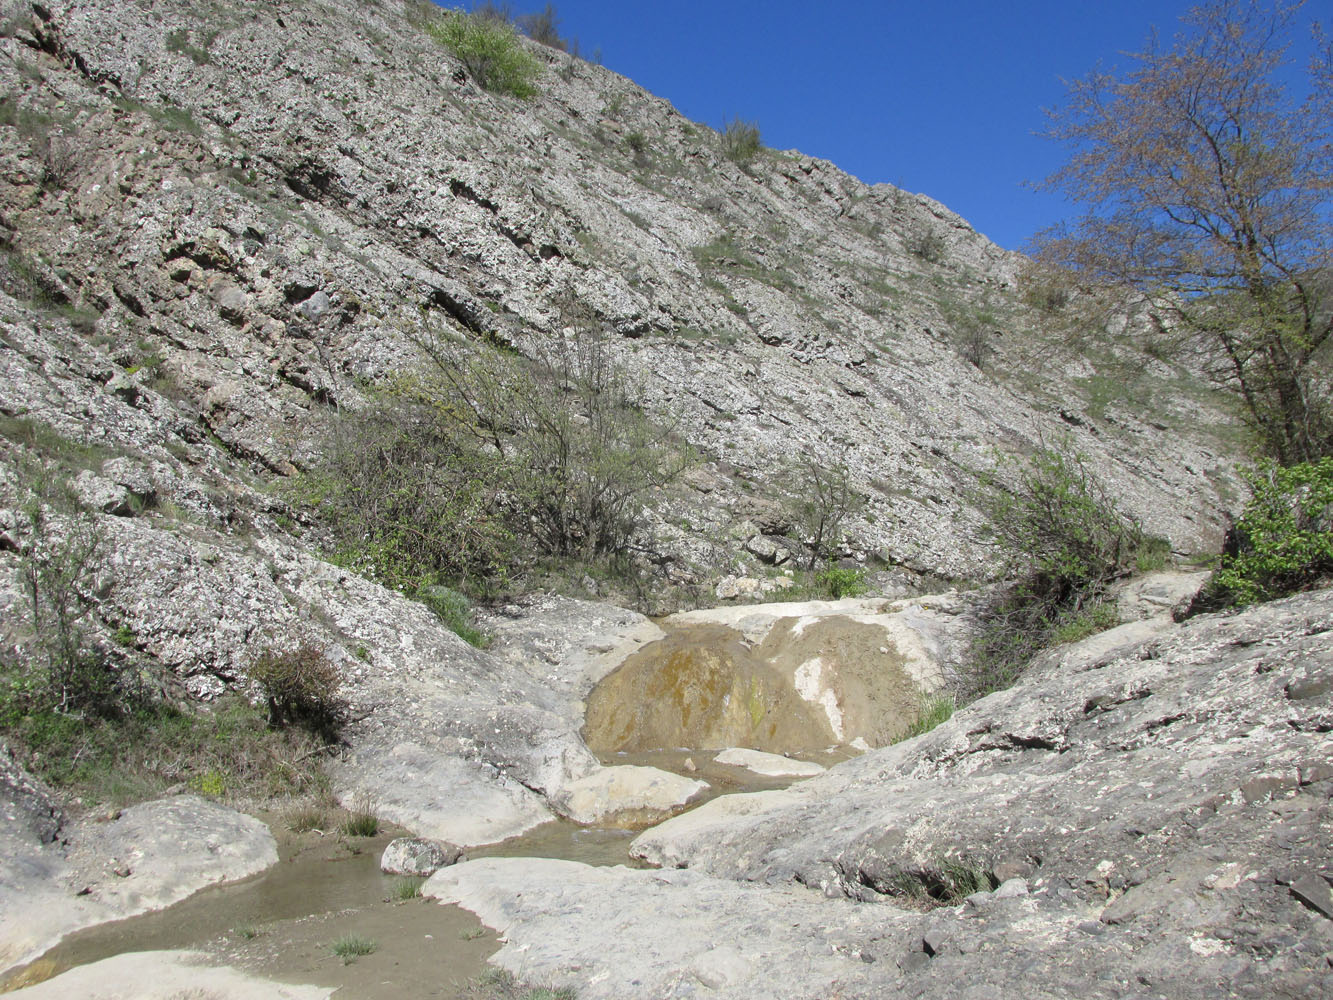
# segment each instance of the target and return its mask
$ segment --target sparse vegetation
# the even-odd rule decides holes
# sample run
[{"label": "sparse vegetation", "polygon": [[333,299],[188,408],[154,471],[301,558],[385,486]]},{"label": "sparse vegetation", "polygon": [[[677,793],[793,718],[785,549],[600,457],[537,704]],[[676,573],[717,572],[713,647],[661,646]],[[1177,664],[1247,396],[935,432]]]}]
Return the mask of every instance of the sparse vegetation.
[{"label": "sparse vegetation", "polygon": [[123,694],[110,656],[88,635],[86,624],[94,605],[95,576],[106,542],[94,516],[81,510],[59,467],[43,459],[33,458],[22,463],[32,488],[13,530],[19,550],[19,578],[28,630],[18,636],[19,660],[29,665],[17,675],[15,692],[32,711],[60,714],[86,713],[107,718],[119,712]]},{"label": "sparse vegetation", "polygon": [[763,148],[759,126],[756,122],[743,120],[736,118],[725,122],[720,134],[721,148],[724,156],[741,166],[746,166],[756,158]]},{"label": "sparse vegetation", "polygon": [[374,940],[357,935],[347,935],[335,940],[331,946],[333,954],[343,959],[344,964],[351,964],[356,958],[371,955],[377,950],[378,946]]},{"label": "sparse vegetation", "polygon": [[291,810],[286,817],[287,828],[294,833],[302,833],[328,830],[331,825],[329,811],[317,803],[299,805]]},{"label": "sparse vegetation", "polygon": [[559,33],[559,18],[553,4],[548,3],[540,12],[521,15],[515,21],[521,31],[534,41],[553,49],[568,52],[570,45]]},{"label": "sparse vegetation", "polygon": [[472,607],[466,596],[448,587],[437,585],[420,588],[415,597],[428,607],[440,620],[443,624],[465,641],[478,648],[484,648],[487,644],[487,637],[471,623]]},{"label": "sparse vegetation", "polygon": [[341,827],[342,832],[348,836],[359,837],[375,837],[379,831],[379,819],[375,811],[373,798],[368,793],[361,793],[356,797]]},{"label": "sparse vegetation", "polygon": [[422,879],[405,878],[395,882],[391,890],[390,899],[397,902],[407,902],[422,897]]},{"label": "sparse vegetation", "polygon": [[909,231],[906,237],[906,249],[913,255],[924,261],[937,264],[943,262],[945,256],[946,244],[943,236],[930,223],[922,222],[914,225]]},{"label": "sparse vegetation", "polygon": [[784,510],[798,537],[808,549],[807,566],[811,568],[834,557],[843,540],[842,529],[847,519],[859,511],[865,500],[853,487],[850,467],[842,460],[825,465],[807,453],[787,465],[780,478],[785,493]]},{"label": "sparse vegetation", "polygon": [[593,319],[566,300],[562,314],[564,336],[533,345],[533,361],[499,347],[433,336],[418,340],[428,360],[422,371],[402,376],[378,391],[366,413],[334,420],[323,463],[297,485],[300,500],[327,525],[336,545],[334,558],[429,604],[449,625],[474,644],[485,640],[468,622],[465,604],[454,592],[486,597],[505,592],[517,576],[536,571],[544,560],[567,566],[626,560],[637,544],[645,506],[691,462],[691,452],[673,442],[669,431],[652,423],[636,403],[637,393]]},{"label": "sparse vegetation", "polygon": [[960,905],[972,893],[993,890],[999,885],[985,864],[971,858],[942,857],[918,869],[903,871],[887,881],[882,890],[890,895],[903,897],[925,908]]},{"label": "sparse vegetation", "polygon": [[43,134],[36,140],[35,148],[42,166],[42,184],[49,189],[58,190],[70,187],[76,178],[87,169],[92,157],[92,146],[80,134],[61,131],[51,131]]},{"label": "sparse vegetation", "polygon": [[190,41],[190,33],[182,28],[168,33],[166,40],[167,51],[186,56],[197,66],[203,66],[211,64],[212,60],[207,48],[212,41],[214,37],[203,38],[204,44],[201,48]]},{"label": "sparse vegetation", "polygon": [[892,742],[899,742],[916,737],[930,731],[951,718],[956,709],[956,701],[953,693],[922,694],[916,717],[904,732]]},{"label": "sparse vegetation", "polygon": [[508,16],[491,14],[488,10],[479,9],[471,14],[454,12],[428,23],[426,29],[433,38],[452,53],[463,65],[468,73],[483,89],[521,99],[531,98],[538,92],[535,82],[541,71],[541,64],[524,49]]},{"label": "sparse vegetation", "polygon": [[964,694],[975,698],[1013,683],[1032,656],[1054,643],[1073,640],[1117,623],[1113,609],[1099,603],[1107,585],[1161,552],[1163,542],[1146,536],[1137,522],[1123,514],[1080,456],[1064,446],[1042,449],[1023,463],[1016,486],[1007,490],[991,477],[984,500],[988,507],[991,529],[1010,554],[1010,568],[1019,576],[1016,583],[997,592],[983,612],[983,631],[973,645],[971,673]]},{"label": "sparse vegetation", "polygon": [[175,706],[145,697],[126,703],[111,717],[83,716],[33,708],[11,671],[0,665],[0,728],[31,770],[57,789],[77,797],[87,805],[106,804],[121,806],[161,795],[168,787],[183,784],[198,791],[231,799],[261,799],[316,793],[328,785],[319,764],[322,745],[301,730],[273,731],[267,727],[263,713],[238,696],[227,696],[205,711]]},{"label": "sparse vegetation", "polygon": [[554,988],[523,983],[506,970],[492,968],[487,970],[475,980],[468,984],[463,995],[469,1000],[577,1000],[577,991],[568,987]]}]

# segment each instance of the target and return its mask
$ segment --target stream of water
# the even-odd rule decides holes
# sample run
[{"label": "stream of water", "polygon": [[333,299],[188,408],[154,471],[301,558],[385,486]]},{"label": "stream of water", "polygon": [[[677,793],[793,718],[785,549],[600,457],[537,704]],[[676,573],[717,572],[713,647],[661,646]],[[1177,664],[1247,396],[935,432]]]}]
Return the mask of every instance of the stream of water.
[{"label": "stream of water", "polygon": [[[339,988],[340,996],[379,1000],[464,997],[467,983],[481,973],[499,941],[468,912],[421,898],[400,898],[403,879],[381,873],[378,862],[388,841],[409,832],[387,825],[372,839],[317,832],[291,833],[286,815],[265,816],[279,842],[279,863],[247,880],[206,889],[169,908],[73,933],[37,961],[0,982],[0,990],[42,981],[71,968],[133,951],[188,949],[270,979]],[[915,705],[916,689],[887,657],[878,633],[854,623],[831,630],[823,625],[770,637],[759,657],[728,628],[685,628],[633,657],[592,694],[584,737],[606,765],[647,765],[706,781],[709,789],[689,804],[692,808],[718,795],[786,787],[792,779],[761,777],[741,768],[718,764],[713,750],[651,749],[679,741],[699,746],[752,746],[795,751],[800,758],[829,766],[856,752],[844,747],[826,749],[831,726],[773,665],[795,668],[836,654],[847,706],[884,705],[889,727],[898,726],[899,703]],[[501,844],[469,850],[467,857],[512,856],[566,859],[593,865],[633,864],[627,852],[635,831],[584,827],[557,820]],[[376,942],[374,952],[346,963],[333,953],[333,942],[351,934]]]},{"label": "stream of water", "polygon": [[[374,838],[351,838],[336,834],[286,833],[283,815],[265,816],[279,839],[279,863],[246,880],[208,888],[168,908],[78,931],[0,985],[1,990],[44,980],[71,968],[130,951],[187,949],[205,952],[215,960],[279,981],[340,988],[339,995],[376,1000],[463,997],[466,983],[479,975],[500,942],[468,912],[423,899],[397,900],[397,887],[406,880],[380,872],[379,859],[389,841],[408,832],[387,824]],[[466,857],[507,856],[559,858],[595,865],[634,864],[627,851],[635,831],[587,827],[556,820],[503,843],[469,850]],[[790,779],[762,778],[742,769],[713,763],[713,752],[667,751],[608,755],[605,763],[649,765],[702,778],[711,786],[692,806],[721,794],[785,787]],[[346,964],[332,953],[333,941],[352,934],[377,942],[376,952]],[[830,764],[842,755],[804,755]]]}]

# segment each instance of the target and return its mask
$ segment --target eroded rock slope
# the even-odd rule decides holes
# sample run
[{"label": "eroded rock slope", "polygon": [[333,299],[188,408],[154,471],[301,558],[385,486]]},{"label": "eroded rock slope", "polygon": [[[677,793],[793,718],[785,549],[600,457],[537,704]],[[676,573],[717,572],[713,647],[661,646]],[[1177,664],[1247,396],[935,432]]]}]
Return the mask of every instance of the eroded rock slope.
[{"label": "eroded rock slope", "polygon": [[761,568],[755,536],[787,530],[772,480],[780,462],[804,453],[825,466],[845,462],[869,504],[853,525],[849,552],[922,574],[977,578],[995,569],[972,497],[976,474],[1004,455],[1069,435],[1129,510],[1182,551],[1215,549],[1231,482],[1229,448],[1210,434],[1217,406],[1178,363],[1146,357],[1135,344],[1136,322],[1099,319],[1072,345],[1015,288],[1021,259],[996,247],[937,202],[884,185],[867,186],[830,165],[792,152],[766,151],[744,168],[722,156],[717,135],[608,70],[532,45],[546,66],[531,102],[485,93],[422,28],[434,7],[405,2],[198,3],[60,2],[11,5],[0,44],[6,110],[0,129],[0,226],[6,269],[0,410],[150,461],[147,482],[193,513],[218,489],[230,496],[206,512],[234,522],[240,481],[289,473],[313,461],[328,413],[365,404],[365,387],[415,366],[420,337],[456,334],[532,348],[573,323],[595,332],[641,384],[644,406],[699,449],[703,460],[648,526],[655,566],[677,587],[710,587],[722,575]]}]

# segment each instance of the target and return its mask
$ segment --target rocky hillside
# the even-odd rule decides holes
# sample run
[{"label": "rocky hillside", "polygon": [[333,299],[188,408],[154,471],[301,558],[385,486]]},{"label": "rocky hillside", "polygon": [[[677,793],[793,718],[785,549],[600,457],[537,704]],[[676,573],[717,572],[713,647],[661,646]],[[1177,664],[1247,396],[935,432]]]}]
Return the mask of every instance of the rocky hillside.
[{"label": "rocky hillside", "polygon": [[458,335],[536,353],[570,325],[571,310],[631,374],[648,414],[695,447],[700,460],[646,516],[645,547],[663,582],[705,593],[723,576],[757,572],[773,550],[755,536],[786,532],[775,475],[787,460],[846,466],[867,504],[852,521],[846,554],[915,578],[985,579],[997,565],[975,506],[976,473],[1048,441],[1072,439],[1127,509],[1183,553],[1216,550],[1233,484],[1225,414],[1159,336],[1145,355],[1146,318],[1089,316],[1018,286],[1023,260],[996,247],[937,202],[884,185],[867,186],[822,160],[767,149],[744,165],[726,157],[717,134],[606,69],[525,41],[544,67],[529,101],[485,92],[425,28],[445,15],[431,5],[395,0],[209,4],[60,1],[9,5],[0,40],[0,164],[1,408],[11,440],[37,426],[81,447],[99,507],[171,510],[232,556],[301,527],[266,487],[315,461],[332,412],[366,407],[368,389],[418,365],[422,338]]}]

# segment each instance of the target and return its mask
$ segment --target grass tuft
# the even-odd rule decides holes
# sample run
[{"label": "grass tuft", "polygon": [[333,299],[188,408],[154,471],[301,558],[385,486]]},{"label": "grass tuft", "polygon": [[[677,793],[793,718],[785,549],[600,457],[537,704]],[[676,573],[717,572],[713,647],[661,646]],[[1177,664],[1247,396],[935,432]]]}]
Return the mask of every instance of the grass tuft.
[{"label": "grass tuft", "polygon": [[354,803],[341,827],[342,832],[347,836],[364,837],[375,837],[379,831],[379,820],[374,810],[374,804],[370,795],[362,793],[357,796]]},{"label": "grass tuft", "polygon": [[374,940],[356,935],[347,935],[336,940],[332,945],[332,950],[335,955],[343,959],[344,964],[351,964],[356,958],[373,954],[377,949],[377,944]]},{"label": "grass tuft", "polygon": [[466,1000],[578,1000],[576,991],[568,987],[555,988],[521,982],[511,973],[505,970],[492,968],[485,971],[475,980],[468,984],[463,994]]},{"label": "grass tuft", "polygon": [[931,695],[922,695],[917,716],[902,735],[894,739],[895,743],[916,737],[930,731],[951,718],[957,707],[953,693],[938,693]]},{"label": "grass tuft", "polygon": [[424,880],[418,879],[405,878],[397,881],[392,888],[390,896],[392,901],[405,902],[423,897],[421,889]]},{"label": "grass tuft", "polygon": [[302,833],[327,830],[330,825],[330,817],[327,810],[317,805],[305,805],[294,808],[286,817],[288,828],[295,833]]}]

